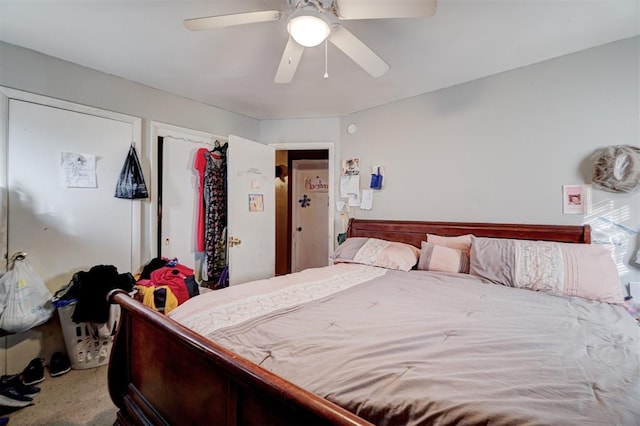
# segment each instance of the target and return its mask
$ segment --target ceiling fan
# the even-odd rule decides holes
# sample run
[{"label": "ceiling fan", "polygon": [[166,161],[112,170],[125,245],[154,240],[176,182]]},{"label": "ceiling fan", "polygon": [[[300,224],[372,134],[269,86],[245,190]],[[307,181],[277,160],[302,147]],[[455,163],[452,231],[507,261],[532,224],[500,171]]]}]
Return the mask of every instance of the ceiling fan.
[{"label": "ceiling fan", "polygon": [[305,47],[314,47],[327,40],[343,52],[373,77],[380,77],[390,69],[389,65],[352,33],[334,20],[354,20],[421,17],[434,16],[437,0],[286,0],[291,11],[268,10],[186,19],[184,23],[185,27],[194,31],[254,23],[274,21],[287,17],[287,28],[290,35],[284,50],[274,81],[278,83],[291,83]]}]

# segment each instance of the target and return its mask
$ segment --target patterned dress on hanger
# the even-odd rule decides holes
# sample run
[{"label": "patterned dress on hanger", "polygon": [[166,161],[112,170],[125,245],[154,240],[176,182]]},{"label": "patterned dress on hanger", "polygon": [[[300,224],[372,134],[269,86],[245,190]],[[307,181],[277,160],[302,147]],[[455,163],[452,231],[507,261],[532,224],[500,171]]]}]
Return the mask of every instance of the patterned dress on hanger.
[{"label": "patterned dress on hanger", "polygon": [[225,230],[227,223],[226,213],[227,209],[227,187],[226,182],[227,174],[226,152],[227,144],[210,152],[206,152],[206,166],[204,182],[205,233],[205,251],[207,263],[207,277],[211,287],[218,282],[226,263],[226,245]]}]

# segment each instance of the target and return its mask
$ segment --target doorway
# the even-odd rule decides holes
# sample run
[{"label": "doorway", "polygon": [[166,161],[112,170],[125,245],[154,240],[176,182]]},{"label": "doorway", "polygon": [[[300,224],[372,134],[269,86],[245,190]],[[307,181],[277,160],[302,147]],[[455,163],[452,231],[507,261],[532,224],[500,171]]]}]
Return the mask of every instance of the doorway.
[{"label": "doorway", "polygon": [[216,257],[198,246],[200,211],[200,176],[194,165],[197,153],[214,149],[216,140],[221,144],[228,142],[226,168],[226,201],[215,201],[226,203],[227,213],[223,219],[226,226],[217,242],[216,247],[222,241],[224,253],[220,258],[228,268],[229,286],[273,276],[275,267],[274,208],[273,168],[275,151],[272,147],[232,135],[227,138],[165,124],[157,123],[152,134],[156,141],[152,158],[154,169],[152,174],[156,189],[156,220],[153,224],[157,256],[178,257],[184,265],[193,268],[198,282],[212,283],[208,259]]},{"label": "doorway", "polygon": [[330,216],[332,212],[330,201],[329,179],[330,173],[329,149],[290,149],[288,150],[276,150],[276,275],[281,275],[313,267],[327,266],[330,240]]}]

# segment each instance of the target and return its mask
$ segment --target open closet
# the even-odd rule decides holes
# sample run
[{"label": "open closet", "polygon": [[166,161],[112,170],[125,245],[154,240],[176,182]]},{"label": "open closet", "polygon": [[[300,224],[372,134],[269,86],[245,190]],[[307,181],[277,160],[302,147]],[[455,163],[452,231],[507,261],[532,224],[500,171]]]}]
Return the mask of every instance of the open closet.
[{"label": "open closet", "polygon": [[170,126],[164,127],[160,125],[156,128],[155,151],[151,156],[156,169],[151,179],[155,182],[157,202],[155,245],[157,255],[170,258],[177,257],[180,262],[193,267],[197,278],[202,284],[213,288],[241,283],[274,275],[275,255],[275,191],[273,182],[274,150],[268,146],[232,135],[227,138]]}]

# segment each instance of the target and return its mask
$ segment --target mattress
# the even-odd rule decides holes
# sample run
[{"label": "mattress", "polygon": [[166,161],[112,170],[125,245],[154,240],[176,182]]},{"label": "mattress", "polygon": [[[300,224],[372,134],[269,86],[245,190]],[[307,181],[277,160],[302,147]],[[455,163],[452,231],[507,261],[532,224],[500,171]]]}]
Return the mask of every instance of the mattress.
[{"label": "mattress", "polygon": [[492,284],[472,275],[421,271],[396,271],[361,265],[341,264],[236,286],[196,297],[169,313],[171,318],[272,372],[377,424],[498,425],[640,425],[640,329],[623,307],[574,297],[566,297]]}]

